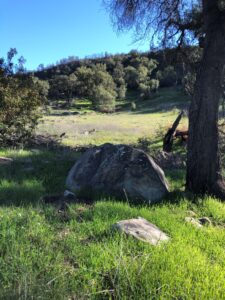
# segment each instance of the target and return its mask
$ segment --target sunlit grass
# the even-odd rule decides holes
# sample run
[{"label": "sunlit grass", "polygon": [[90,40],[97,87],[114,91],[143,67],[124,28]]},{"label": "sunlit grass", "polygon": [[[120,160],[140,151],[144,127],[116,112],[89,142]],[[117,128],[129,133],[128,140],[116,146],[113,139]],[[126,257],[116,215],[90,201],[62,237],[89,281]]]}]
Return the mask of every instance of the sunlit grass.
[{"label": "sunlit grass", "polygon": [[[120,143],[135,144],[140,137],[150,137],[153,139],[157,136],[159,127],[164,135],[168,127],[170,127],[184,105],[187,105],[188,98],[183,95],[179,89],[171,89],[163,89],[155,96],[151,99],[144,101],[136,99],[137,107],[136,111],[131,111],[128,98],[124,103],[124,107],[120,104],[122,108],[119,112],[112,114],[103,114],[91,111],[87,113],[83,114],[86,110],[86,105],[84,105],[84,112],[82,106],[79,112],[82,114],[73,116],[74,115],[64,116],[59,114],[58,116],[52,115],[44,117],[43,122],[39,123],[38,133],[43,134],[59,135],[66,132],[66,135],[62,141],[65,144],[71,146],[76,146],[99,145],[106,142],[115,143]],[[187,127],[187,118],[184,117],[181,122],[180,127]],[[78,103],[81,105],[82,101]],[[134,100],[132,97],[130,100]]]},{"label": "sunlit grass", "polygon": [[[225,230],[225,204],[209,197],[204,199],[195,199],[195,203],[182,192],[184,182],[184,171],[180,170],[176,171],[166,170],[166,174],[171,186],[171,190],[180,190],[178,194],[174,193],[160,205],[134,207],[127,203],[116,201],[101,199],[92,205],[78,204],[70,204],[65,213],[61,213],[53,206],[41,204],[40,197],[47,193],[58,193],[64,190],[65,177],[75,158],[71,153],[38,151],[39,152],[21,151],[17,155],[15,151],[2,151],[1,155],[14,157],[13,165],[1,166],[0,193],[0,283],[1,299],[129,299],[224,299],[225,289]],[[118,234],[111,229],[112,224],[123,219],[138,217],[143,217],[158,226],[170,236],[170,242],[157,247]],[[189,215],[190,210],[194,212],[198,218],[204,216],[210,218],[213,225],[199,229],[185,222],[185,217]],[[34,166],[34,170],[24,172],[27,161]]]},{"label": "sunlit grass", "polygon": [[[164,170],[170,185],[171,194],[158,205],[148,206],[144,204],[137,206],[122,202],[117,199],[99,199],[92,205],[83,203],[69,204],[64,213],[55,206],[43,204],[42,197],[47,194],[61,194],[65,188],[65,178],[74,162],[80,154],[66,149],[51,151],[35,150],[0,150],[0,156],[12,157],[13,161],[10,165],[0,165],[0,299],[130,299],[225,299],[225,204],[211,197],[201,198],[194,198],[184,192],[185,182],[185,170]],[[129,101],[134,101],[135,95],[130,95],[121,111],[112,115],[92,113],[76,116],[46,116],[39,128],[39,133],[56,134],[67,133],[63,143],[72,146],[78,145],[101,144],[107,142],[136,144],[140,136],[150,140],[150,150],[161,148],[163,135],[166,129],[175,119],[179,111],[176,107],[184,101],[180,92],[173,89],[163,90],[151,100],[137,104],[137,111],[133,112],[129,110]],[[119,220],[139,217],[143,217],[156,225],[169,235],[171,241],[156,247],[120,234],[112,230],[112,225]],[[190,213],[200,217],[208,217],[212,224],[199,229],[184,221]],[[81,111],[90,110],[90,102],[77,102]],[[85,135],[85,131],[96,129],[93,133]],[[181,126],[187,126],[187,121],[184,117]]]}]

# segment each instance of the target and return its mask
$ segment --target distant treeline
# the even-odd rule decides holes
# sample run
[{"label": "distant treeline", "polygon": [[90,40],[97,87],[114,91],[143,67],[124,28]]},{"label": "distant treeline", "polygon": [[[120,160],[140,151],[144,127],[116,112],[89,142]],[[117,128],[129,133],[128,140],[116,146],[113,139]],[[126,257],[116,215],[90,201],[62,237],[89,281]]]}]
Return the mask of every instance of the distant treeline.
[{"label": "distant treeline", "polygon": [[147,99],[156,92],[159,87],[166,87],[178,85],[182,85],[187,93],[192,93],[193,84],[195,80],[195,71],[202,51],[196,47],[188,47],[179,51],[176,49],[167,49],[162,51],[158,51],[142,53],[134,50],[127,54],[105,55],[100,57],[81,59],[74,57],[70,57],[67,59],[62,59],[58,64],[46,67],[40,65],[34,75],[40,79],[48,82],[49,86],[49,100],[55,100],[64,99],[68,106],[71,104],[71,100],[76,97],[89,99],[93,102],[93,107],[102,112],[110,112],[114,110],[116,100],[121,100],[125,98],[127,91],[134,90],[138,92],[140,99]]}]

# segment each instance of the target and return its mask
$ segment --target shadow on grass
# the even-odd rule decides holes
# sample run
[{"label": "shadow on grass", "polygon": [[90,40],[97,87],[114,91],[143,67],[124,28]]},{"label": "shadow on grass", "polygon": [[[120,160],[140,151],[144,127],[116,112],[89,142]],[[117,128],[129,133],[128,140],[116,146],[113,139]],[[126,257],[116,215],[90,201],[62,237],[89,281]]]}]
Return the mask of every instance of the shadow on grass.
[{"label": "shadow on grass", "polygon": [[[46,144],[45,147],[39,147],[39,149],[30,149],[22,151],[17,151],[7,150],[3,151],[4,155],[12,158],[13,162],[8,165],[0,165],[0,205],[5,206],[25,206],[29,205],[36,206],[40,204],[40,200],[44,195],[61,194],[65,189],[65,182],[68,172],[74,164],[75,160],[79,157],[81,152],[85,151],[88,148],[82,149],[76,149],[59,145],[55,145],[55,150],[53,146],[51,150],[46,150]],[[185,170],[165,170],[165,173],[170,183],[172,193],[162,201],[167,201],[176,203],[178,200],[183,198],[183,193],[185,178]],[[85,199],[90,199],[86,197],[82,199],[81,203],[86,203]],[[90,203],[96,202],[96,197],[94,197],[93,201],[87,202]],[[103,198],[98,194],[98,200]],[[138,206],[138,203],[133,204]],[[107,202],[107,196],[105,199]]]},{"label": "shadow on grass", "polygon": [[60,149],[48,151],[43,149],[39,149],[22,151],[11,151],[13,150],[4,151],[5,156],[13,158],[13,162],[8,165],[0,165],[0,205],[5,206],[21,206],[32,205],[36,206],[40,203],[40,199],[43,195],[48,194],[62,193],[65,188],[65,179],[70,169],[79,155],[79,152],[73,151],[69,151],[68,148],[64,149]]},{"label": "shadow on grass", "polygon": [[[161,88],[156,94],[152,95],[149,99],[143,100],[139,99],[139,95],[135,92],[130,92],[127,97],[127,101],[124,102],[124,104],[120,105],[121,107],[120,111],[128,111],[134,114],[147,114],[156,113],[169,112],[175,109],[183,110],[187,110],[189,105],[190,99],[188,96],[183,93],[180,87],[173,87],[169,88]],[[131,112],[131,105],[132,101],[136,103],[136,110]]]}]

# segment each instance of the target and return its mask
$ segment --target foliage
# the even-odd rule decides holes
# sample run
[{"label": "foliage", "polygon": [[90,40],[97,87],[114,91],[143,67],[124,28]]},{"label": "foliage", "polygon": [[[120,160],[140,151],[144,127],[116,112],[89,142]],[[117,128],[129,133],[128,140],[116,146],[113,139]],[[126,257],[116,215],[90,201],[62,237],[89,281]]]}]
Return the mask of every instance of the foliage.
[{"label": "foliage", "polygon": [[131,103],[131,110],[134,111],[135,111],[137,107],[135,102],[133,100]]},{"label": "foliage", "polygon": [[158,63],[154,60],[149,60],[145,57],[146,58],[143,58],[139,56],[135,56],[135,58],[132,58],[130,62],[132,64],[125,68],[125,78],[127,85],[130,89],[137,90],[139,90],[141,99],[146,99],[150,97],[152,93],[157,91],[159,84],[158,80],[151,77],[152,73],[156,68]]},{"label": "foliage", "polygon": [[33,77],[34,84],[36,84],[36,86],[37,86],[39,90],[39,94],[44,97],[47,98],[48,98],[49,94],[49,92],[50,86],[48,81],[46,80],[41,80],[36,77]]},{"label": "foliage", "polygon": [[127,84],[130,89],[137,89],[139,85],[139,73],[137,69],[132,66],[129,66],[125,68],[126,77],[125,78]]},{"label": "foliage", "polygon": [[52,79],[50,81],[50,90],[49,92],[50,98],[62,99],[66,99],[68,107],[70,104],[76,88],[76,81],[77,79],[75,75],[73,74],[72,74],[68,76],[66,75],[57,75]]},{"label": "foliage", "polygon": [[160,69],[157,73],[157,78],[160,82],[160,86],[163,87],[168,87],[176,85],[177,81],[177,75],[176,71],[175,71],[173,66],[167,66],[164,70],[160,71]]},{"label": "foliage", "polygon": [[124,100],[126,97],[126,95],[127,89],[125,84],[123,84],[119,86],[116,91],[117,91],[117,97],[120,101],[120,99]]},{"label": "foliage", "polygon": [[95,88],[94,96],[94,106],[97,111],[102,112],[110,113],[115,111],[115,93],[112,93],[104,88],[102,85],[100,85]]},{"label": "foliage", "polygon": [[77,77],[76,90],[77,95],[83,97],[91,98],[93,95],[94,77],[94,73],[93,69],[85,66],[82,66],[76,70],[75,75]]},{"label": "foliage", "polygon": [[[118,94],[116,96],[117,100],[121,100],[125,99],[127,91],[136,90],[139,92],[140,98],[146,99],[152,95],[157,90],[158,86],[156,75],[157,71],[162,69],[162,64],[157,62],[162,60],[162,53],[140,53],[136,51],[131,51],[130,53],[118,55],[106,55],[102,57],[97,57],[90,59],[85,59],[70,61],[67,63],[60,64],[55,67],[47,68],[40,70],[36,73],[39,78],[44,78],[50,82],[50,98],[54,100],[61,99],[70,102],[68,99],[77,98],[81,98],[92,99],[97,81],[103,82],[105,77],[110,76],[115,84],[111,83],[111,87],[106,87],[106,91],[113,90]],[[173,50],[169,56],[174,57]],[[97,70],[101,66],[102,70],[97,72]],[[100,79],[95,80],[96,75]],[[70,77],[75,75],[75,79]],[[105,82],[100,84],[105,86]]]},{"label": "foliage", "polygon": [[[22,60],[19,61],[19,68],[11,61],[16,53],[15,49],[11,49],[8,54],[8,61],[1,60],[0,72],[0,144],[3,146],[7,145],[14,146],[19,144],[23,144],[29,141],[34,132],[38,119],[41,114],[40,108],[45,101],[48,88],[47,84],[33,77],[29,74],[23,73],[23,65],[21,65]],[[17,68],[17,73],[13,75],[14,68]]]},{"label": "foliage", "polygon": [[151,97],[151,95],[157,91],[159,86],[159,81],[156,79],[152,79],[150,80],[149,80],[144,83],[140,83],[139,87],[140,93],[140,97],[143,99],[147,99]]},{"label": "foliage", "polygon": [[113,70],[112,75],[114,81],[116,85],[116,87],[117,95],[118,99],[125,99],[127,88],[127,86],[125,80],[125,73],[124,68],[121,62],[119,60],[115,65],[115,66]]},{"label": "foliage", "polygon": [[102,112],[107,112],[114,111],[115,107],[115,99],[117,95],[116,90],[116,86],[111,75],[106,71],[106,65],[102,64],[95,64],[91,68],[85,67],[81,67],[76,71],[77,83],[77,92],[80,96],[88,98],[93,101],[93,106],[98,110]]}]

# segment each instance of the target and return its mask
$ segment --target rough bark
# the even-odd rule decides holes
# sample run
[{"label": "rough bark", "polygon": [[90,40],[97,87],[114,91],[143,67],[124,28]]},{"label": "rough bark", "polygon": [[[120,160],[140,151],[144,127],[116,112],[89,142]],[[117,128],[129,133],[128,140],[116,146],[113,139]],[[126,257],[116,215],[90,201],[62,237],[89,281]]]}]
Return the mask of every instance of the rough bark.
[{"label": "rough bark", "polygon": [[187,172],[186,185],[187,189],[197,194],[212,194],[225,199],[225,186],[221,174],[221,166],[219,154],[218,143],[219,136],[218,131],[218,118],[219,102],[222,91],[221,79],[223,74],[225,59],[225,12],[223,8],[218,5],[219,1],[203,0],[203,5],[204,23],[206,35],[202,61],[197,78],[193,100],[190,108],[189,121],[188,158],[187,156]]}]

